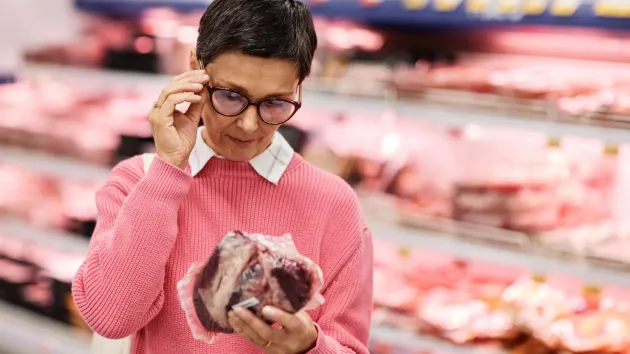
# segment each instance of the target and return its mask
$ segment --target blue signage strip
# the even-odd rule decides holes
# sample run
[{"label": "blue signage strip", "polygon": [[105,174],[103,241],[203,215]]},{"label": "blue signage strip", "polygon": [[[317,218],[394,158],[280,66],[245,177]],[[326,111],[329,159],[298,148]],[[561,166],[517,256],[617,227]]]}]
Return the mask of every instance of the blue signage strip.
[{"label": "blue signage strip", "polygon": [[[452,11],[437,11],[434,3],[441,0],[428,0],[428,4],[418,9],[412,9],[405,7],[405,1],[413,2],[415,0],[380,0],[346,0],[307,0],[313,14],[328,17],[349,19],[368,24],[387,26],[433,26],[456,27],[470,27],[494,25],[540,25],[588,27],[630,30],[630,18],[597,17],[591,4],[579,6],[575,13],[569,16],[557,16],[550,13],[549,9],[538,15],[525,15],[521,17],[509,16],[502,18],[490,18],[467,12],[465,0]],[[203,11],[212,0],[184,0],[180,1],[152,0],[75,0],[77,8],[83,11],[113,15],[135,16],[150,8],[161,7],[168,7],[181,12]],[[374,4],[367,6],[362,3],[370,1]]]}]

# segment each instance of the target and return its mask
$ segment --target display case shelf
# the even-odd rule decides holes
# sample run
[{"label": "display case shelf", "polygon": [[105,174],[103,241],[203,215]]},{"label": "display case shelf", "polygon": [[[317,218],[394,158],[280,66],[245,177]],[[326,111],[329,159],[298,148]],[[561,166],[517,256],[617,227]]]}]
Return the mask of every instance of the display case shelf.
[{"label": "display case shelf", "polygon": [[539,248],[531,247],[502,247],[475,238],[440,232],[401,226],[380,222],[371,222],[370,227],[375,237],[380,237],[396,243],[402,247],[416,247],[452,255],[458,258],[464,259],[488,261],[496,264],[514,267],[540,274],[552,274],[570,276],[592,284],[605,284],[623,286],[630,286],[630,265],[623,269],[616,267],[609,267],[589,261],[585,258],[575,257],[562,257]]},{"label": "display case shelf", "polygon": [[105,182],[110,172],[109,168],[96,165],[92,165],[74,158],[52,155],[39,151],[29,150],[5,146],[0,146],[0,164],[8,164],[17,166],[53,177],[65,180]]},{"label": "display case shelf", "polygon": [[61,324],[7,304],[0,301],[0,352],[7,352],[13,354],[36,354],[40,353],[53,354],[90,354],[90,335],[84,331]]},{"label": "display case shelf", "polygon": [[403,348],[409,351],[424,351],[440,353],[457,354],[505,354],[508,352],[495,346],[460,346],[431,336],[412,333],[395,328],[386,326],[374,325],[371,329],[371,340],[377,342],[382,342],[390,344],[395,347]]},{"label": "display case shelf", "polygon": [[[373,116],[375,112],[382,112],[388,108],[394,108],[401,117],[417,119],[448,125],[461,127],[472,124],[484,127],[500,127],[543,132],[553,139],[568,135],[598,139],[612,145],[630,142],[630,124],[611,126],[606,126],[605,122],[593,120],[569,121],[552,117],[534,117],[521,111],[514,111],[507,105],[489,110],[455,103],[449,105],[422,99],[404,99],[397,101],[386,100],[385,96],[377,97],[368,97],[341,95],[329,89],[316,88],[309,84],[311,89],[305,91],[303,107],[307,109],[311,108],[326,109],[343,112],[366,112]],[[155,75],[63,67],[52,65],[30,65],[24,73],[24,77],[57,79],[84,85],[88,84],[105,87],[117,87],[141,89],[143,93],[155,92],[156,98],[162,86],[168,82],[168,77],[164,75]],[[457,101],[461,98],[462,93],[451,93],[450,99]],[[477,96],[470,98],[479,101]],[[439,95],[444,99],[444,92]]]}]

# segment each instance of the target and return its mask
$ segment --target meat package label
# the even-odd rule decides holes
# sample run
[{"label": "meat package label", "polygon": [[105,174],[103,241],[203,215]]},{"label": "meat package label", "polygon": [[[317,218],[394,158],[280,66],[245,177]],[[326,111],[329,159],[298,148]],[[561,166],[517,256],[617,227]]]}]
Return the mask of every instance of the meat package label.
[{"label": "meat package label", "polygon": [[254,297],[253,297],[236,304],[231,308],[236,308],[240,307],[247,308],[255,306],[259,304],[261,302]]}]

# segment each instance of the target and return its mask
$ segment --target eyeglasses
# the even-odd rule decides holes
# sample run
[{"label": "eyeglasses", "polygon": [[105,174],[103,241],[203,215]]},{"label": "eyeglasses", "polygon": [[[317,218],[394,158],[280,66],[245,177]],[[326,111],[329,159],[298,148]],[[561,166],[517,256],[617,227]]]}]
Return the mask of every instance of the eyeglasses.
[{"label": "eyeglasses", "polygon": [[[230,117],[239,115],[243,112],[251,105],[255,105],[260,119],[264,122],[271,125],[277,125],[282,124],[290,120],[301,107],[302,95],[302,87],[300,83],[298,87],[298,102],[280,98],[273,98],[256,101],[251,100],[238,92],[223,88],[213,87],[208,87],[208,91],[211,97],[210,101],[214,110],[221,115]],[[200,67],[203,68],[203,65],[200,61]]]},{"label": "eyeglasses", "polygon": [[253,101],[239,93],[228,89],[213,87],[207,87],[211,98],[211,104],[215,111],[220,114],[226,116],[235,116],[240,114],[246,110],[250,105],[256,105],[260,119],[267,124],[276,125],[283,124],[293,117],[297,111],[301,108],[301,84],[298,88],[299,96],[299,102],[279,98],[267,99],[259,101]]}]

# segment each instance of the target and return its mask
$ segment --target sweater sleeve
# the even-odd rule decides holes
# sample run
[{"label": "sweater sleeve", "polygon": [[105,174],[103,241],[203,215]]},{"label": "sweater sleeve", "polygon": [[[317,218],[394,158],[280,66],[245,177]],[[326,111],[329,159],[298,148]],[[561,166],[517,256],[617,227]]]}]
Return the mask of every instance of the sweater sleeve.
[{"label": "sweater sleeve", "polygon": [[355,196],[353,195],[350,203],[344,203],[343,209],[338,210],[335,214],[342,217],[335,217],[334,228],[337,232],[330,234],[329,240],[324,243],[329,246],[323,248],[322,266],[326,280],[323,294],[325,301],[317,321],[318,337],[316,345],[308,354],[342,354],[346,353],[369,354],[367,347],[369,336],[372,308],[373,278],[373,260],[372,237],[369,230],[365,225]]},{"label": "sweater sleeve", "polygon": [[193,177],[156,156],[145,176],[141,157],[136,157],[121,163],[115,167],[106,184],[95,196],[98,212],[97,225],[91,241],[87,257],[75,276],[72,287],[73,297],[82,316],[94,331],[104,337],[113,339],[124,338],[140,330],[160,312],[164,299],[163,285],[166,264],[176,240],[178,230],[177,217],[179,206],[187,194]]}]

